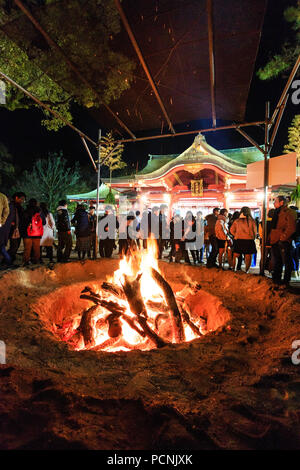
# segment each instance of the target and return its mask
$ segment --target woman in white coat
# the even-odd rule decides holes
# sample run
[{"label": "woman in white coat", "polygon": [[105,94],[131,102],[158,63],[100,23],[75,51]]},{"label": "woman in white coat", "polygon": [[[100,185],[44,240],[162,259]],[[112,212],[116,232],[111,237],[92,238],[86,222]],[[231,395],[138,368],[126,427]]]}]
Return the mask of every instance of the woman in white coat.
[{"label": "woman in white coat", "polygon": [[43,247],[47,248],[46,249],[46,255],[48,259],[49,257],[50,262],[53,262],[53,253],[54,235],[55,223],[54,218],[51,212],[49,212],[48,208],[46,203],[42,203],[41,202],[40,207],[45,216],[46,222],[47,223],[43,226],[44,232],[43,230],[43,235],[40,242],[41,257],[40,257],[42,260],[42,255]]}]

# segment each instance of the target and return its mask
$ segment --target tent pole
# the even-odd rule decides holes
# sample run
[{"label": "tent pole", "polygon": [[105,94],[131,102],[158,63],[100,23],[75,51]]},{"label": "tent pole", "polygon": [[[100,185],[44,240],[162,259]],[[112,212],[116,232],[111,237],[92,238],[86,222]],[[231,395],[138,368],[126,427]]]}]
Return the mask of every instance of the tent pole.
[{"label": "tent pole", "polygon": [[260,271],[260,275],[264,275],[264,271],[266,247],[266,239],[267,217],[268,194],[269,174],[269,158],[270,154],[269,141],[269,130],[270,108],[270,102],[266,102],[265,113],[265,132],[264,155],[264,198],[263,202],[262,223],[262,239],[261,252]]},{"label": "tent pole", "polygon": [[99,245],[99,199],[100,179],[100,173],[101,169],[100,164],[101,141],[101,129],[99,129],[98,137],[97,152],[98,150],[97,170],[97,189],[96,216],[96,241],[95,254],[97,254]]}]

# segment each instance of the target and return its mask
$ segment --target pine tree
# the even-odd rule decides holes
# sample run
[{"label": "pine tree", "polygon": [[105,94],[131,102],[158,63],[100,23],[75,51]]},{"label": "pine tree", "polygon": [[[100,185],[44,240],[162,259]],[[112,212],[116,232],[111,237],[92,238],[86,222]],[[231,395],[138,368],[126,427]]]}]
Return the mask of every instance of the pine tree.
[{"label": "pine tree", "polygon": [[300,162],[300,115],[295,115],[295,116],[292,121],[291,125],[288,130],[288,142],[289,143],[284,146],[284,153],[296,152],[297,155],[298,163]]},{"label": "pine tree", "polygon": [[32,170],[28,170],[24,172],[18,181],[13,191],[20,190],[24,191],[28,199],[35,198],[40,202],[46,202],[52,212],[55,210],[60,199],[65,199],[67,194],[72,193],[81,180],[80,169],[77,161],[74,168],[70,168],[67,160],[63,158],[62,152],[49,154],[47,158],[37,160],[34,164]]},{"label": "pine tree", "polygon": [[110,183],[112,178],[112,172],[118,169],[126,168],[126,163],[122,159],[122,154],[124,149],[124,145],[119,143],[115,142],[112,131],[110,131],[106,137],[101,138],[100,161],[101,164],[108,167],[110,175]]},{"label": "pine tree", "polygon": [[268,62],[263,67],[258,70],[257,74],[261,80],[266,80],[273,79],[277,77],[287,75],[294,65],[300,53],[300,2],[298,1],[296,6],[290,6],[284,10],[284,18],[291,26],[287,37],[285,38],[280,52],[270,57]]},{"label": "pine tree", "polygon": [[[297,158],[297,166],[300,167],[300,115],[296,115],[293,120],[288,130],[288,144],[284,146],[284,153],[296,152]],[[296,202],[297,207],[300,208],[300,188],[299,177],[297,183],[295,190],[291,193],[291,200]]]}]

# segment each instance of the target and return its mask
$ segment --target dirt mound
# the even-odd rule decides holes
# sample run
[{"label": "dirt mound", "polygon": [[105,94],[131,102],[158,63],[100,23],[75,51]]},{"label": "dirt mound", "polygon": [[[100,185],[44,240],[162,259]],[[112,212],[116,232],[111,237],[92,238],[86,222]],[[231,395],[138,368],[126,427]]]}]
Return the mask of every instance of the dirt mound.
[{"label": "dirt mound", "polygon": [[0,281],[0,340],[5,341],[7,364],[0,366],[0,440],[2,449],[223,449],[300,449],[300,392],[299,367],[291,362],[293,340],[300,340],[300,297],[275,289],[270,281],[261,277],[202,268],[161,263],[161,271],[175,290],[180,290],[190,280],[200,283],[204,294],[196,308],[214,297],[217,311],[230,311],[231,318],[205,337],[177,345],[171,344],[159,350],[109,353],[86,351],[72,351],[45,326],[49,304],[59,319],[66,309],[77,309],[78,299],[74,294],[74,286],[91,285],[104,279],[118,267],[118,259],[72,263],[56,266],[53,270],[44,268],[18,270],[4,275]]}]

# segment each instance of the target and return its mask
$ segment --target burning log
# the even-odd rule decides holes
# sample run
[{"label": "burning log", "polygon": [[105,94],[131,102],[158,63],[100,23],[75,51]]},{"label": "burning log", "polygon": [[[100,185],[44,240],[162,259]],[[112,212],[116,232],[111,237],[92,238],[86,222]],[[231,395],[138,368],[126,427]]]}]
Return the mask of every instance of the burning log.
[{"label": "burning log", "polygon": [[108,334],[111,338],[115,338],[120,336],[122,333],[122,328],[119,317],[121,316],[118,314],[112,313],[106,318],[106,322],[107,320],[109,326],[108,330]]},{"label": "burning log", "polygon": [[77,330],[79,332],[82,334],[86,348],[94,345],[94,341],[93,330],[91,323],[92,319],[92,316],[98,308],[98,306],[93,306],[83,312],[83,313],[80,324]]},{"label": "burning log", "polygon": [[156,302],[149,299],[146,303],[148,307],[152,310],[157,310],[163,312],[169,312],[169,309],[167,305],[166,305],[162,302]]},{"label": "burning log", "polygon": [[100,295],[94,292],[89,286],[85,286],[85,288],[80,292],[83,293],[89,292],[93,297],[100,298]]},{"label": "burning log", "polygon": [[126,310],[126,308],[113,301],[108,301],[100,298],[94,298],[94,297],[90,295],[83,294],[79,296],[81,297],[79,298],[89,300],[95,303],[96,305],[101,306],[105,308],[111,312],[111,313],[119,315],[123,314]]},{"label": "burning log", "polygon": [[135,323],[134,320],[127,315],[126,314],[122,314],[122,318],[127,322],[129,326],[137,332],[143,337],[147,336],[146,335],[145,332],[138,327]]},{"label": "burning log", "polygon": [[143,300],[141,293],[140,287],[140,279],[143,274],[139,274],[135,279],[131,280],[130,281],[128,276],[124,275],[125,282],[123,286],[123,289],[129,304],[131,310],[136,316],[139,324],[147,337],[159,348],[164,347],[167,343],[150,328],[147,322],[147,314],[146,307]]},{"label": "burning log", "polygon": [[164,294],[166,301],[171,313],[175,342],[178,343],[185,341],[185,335],[182,321],[181,314],[171,287],[158,271],[151,267],[152,278],[153,277],[157,283],[161,288]]},{"label": "burning log", "polygon": [[182,319],[189,325],[193,332],[199,336],[201,336],[203,335],[198,327],[194,324],[190,318],[190,316],[188,312],[182,308]]},{"label": "burning log", "polygon": [[124,293],[121,288],[111,283],[107,282],[103,282],[101,286],[102,289],[118,297],[123,298],[124,298]]}]

